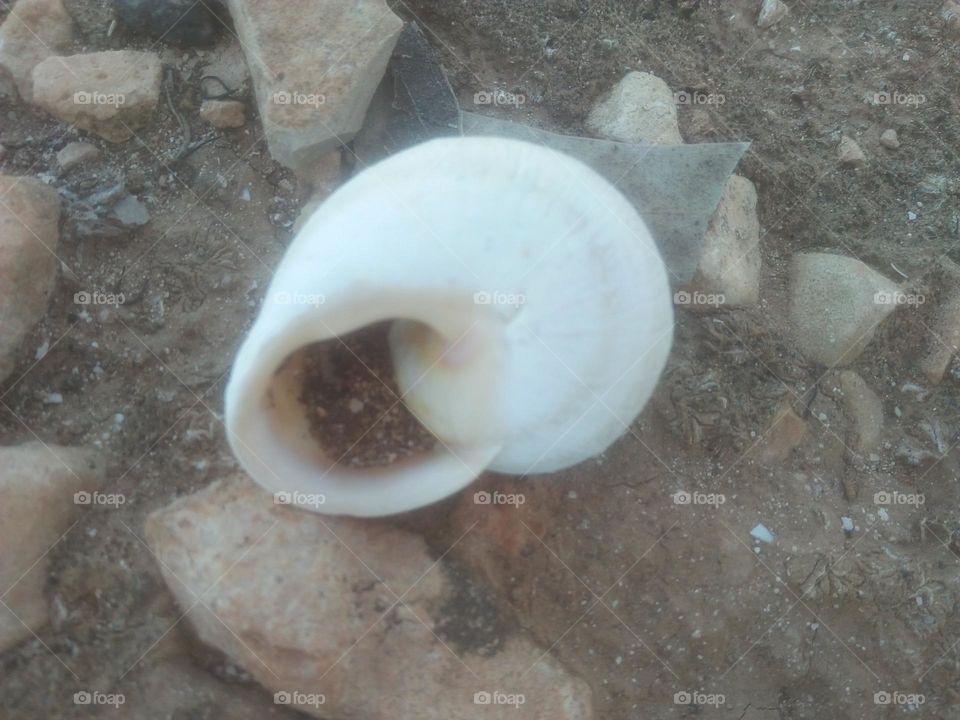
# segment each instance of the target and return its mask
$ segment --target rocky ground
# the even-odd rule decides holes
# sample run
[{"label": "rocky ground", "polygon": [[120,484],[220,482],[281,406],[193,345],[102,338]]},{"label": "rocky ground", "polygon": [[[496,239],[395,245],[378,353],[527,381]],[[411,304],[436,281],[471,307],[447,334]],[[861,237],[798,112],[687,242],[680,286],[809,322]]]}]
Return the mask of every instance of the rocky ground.
[{"label": "rocky ground", "polygon": [[[324,125],[347,137],[358,130],[401,23],[370,1],[362,34],[355,19],[327,38],[336,18],[232,0],[226,10],[209,3],[24,0],[0,6],[0,585],[0,718],[263,718],[593,717],[614,720],[716,716],[744,718],[950,718],[960,698],[960,519],[958,490],[960,423],[960,167],[960,5],[955,1],[467,0],[390,2],[397,19],[418,22],[440,57],[463,108],[567,134],[664,143],[752,142],[709,229],[695,278],[678,285],[675,350],[653,401],[608,453],[565,472],[517,479],[488,474],[458,498],[387,521],[359,523],[280,508],[238,473],[222,430],[223,387],[233,358],[302,212],[365,162],[317,125],[300,131],[292,106],[311,103],[312,68],[331,66],[329,53],[355,52],[354,71],[316,83],[345,102],[325,104]],[[261,66],[289,57],[289,102],[257,103],[287,89]],[[318,41],[276,48],[276,38],[299,32]],[[500,693],[489,706],[473,704],[475,692]]]}]

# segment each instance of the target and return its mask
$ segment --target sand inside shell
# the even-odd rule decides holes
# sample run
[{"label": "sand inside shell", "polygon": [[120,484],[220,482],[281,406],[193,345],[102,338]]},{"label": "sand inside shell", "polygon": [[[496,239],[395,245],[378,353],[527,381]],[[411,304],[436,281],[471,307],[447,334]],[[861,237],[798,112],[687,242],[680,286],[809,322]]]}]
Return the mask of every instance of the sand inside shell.
[{"label": "sand inside shell", "polygon": [[438,441],[410,412],[403,402],[395,380],[387,339],[390,322],[384,322],[364,328],[335,340],[313,344],[300,351],[303,371],[303,385],[298,399],[304,408],[311,434],[329,456],[337,460],[337,464],[352,467],[384,466],[431,450]]}]

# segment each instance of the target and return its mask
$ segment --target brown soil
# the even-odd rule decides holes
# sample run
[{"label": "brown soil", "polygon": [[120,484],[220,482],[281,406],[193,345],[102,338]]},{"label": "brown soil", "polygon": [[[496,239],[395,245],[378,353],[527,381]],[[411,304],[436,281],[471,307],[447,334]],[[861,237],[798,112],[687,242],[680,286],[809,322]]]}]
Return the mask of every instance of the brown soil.
[{"label": "brown soil", "polygon": [[387,339],[389,323],[381,323],[343,337],[336,341],[316,344],[303,350],[303,385],[300,400],[307,414],[311,432],[326,454],[340,464],[355,467],[381,466],[390,464],[430,450],[437,440],[414,418],[403,402],[394,377]]},{"label": "brown soil", "polygon": [[[824,389],[824,371],[805,362],[783,337],[787,260],[798,250],[821,249],[850,254],[938,300],[938,264],[960,258],[960,43],[938,20],[939,0],[787,0],[792,15],[773,30],[757,29],[755,0],[411,0],[396,3],[399,14],[420,19],[443,56],[465,108],[480,89],[501,88],[526,95],[527,104],[497,113],[562,132],[582,133],[585,114],[598,95],[631,68],[654,72],[673,88],[723,94],[724,105],[683,107],[680,126],[687,142],[749,139],[753,146],[739,171],[757,185],[763,234],[762,304],[754,312],[728,311],[706,318],[680,313],[675,351],[657,398],[606,455],[556,476],[483,480],[527,495],[523,508],[488,508],[456,553],[539,640],[594,688],[598,719],[617,720],[721,715],[746,720],[900,718],[908,708],[873,703],[875,692],[922,693],[927,701],[913,716],[947,720],[960,702],[960,451],[960,365],[938,387],[925,387],[916,364],[931,337],[925,311],[900,308],[853,367],[883,399],[886,422],[881,448],[871,457],[853,458],[846,447],[850,420]],[[11,720],[107,717],[110,709],[77,708],[71,695],[86,688],[123,692],[131,677],[162,656],[186,651],[199,669],[226,683],[249,684],[244,672],[195,645],[141,538],[145,515],[234,468],[221,423],[223,381],[309,192],[269,158],[257,118],[244,129],[210,136],[211,142],[176,162],[184,130],[165,102],[140,139],[116,146],[93,140],[104,152],[100,164],[59,178],[54,153],[80,136],[38,111],[3,98],[0,142],[8,148],[0,172],[49,176],[57,188],[83,196],[124,183],[147,201],[153,219],[143,229],[118,231],[70,206],[61,251],[65,267],[46,319],[27,337],[18,370],[0,390],[0,443],[35,439],[100,448],[112,465],[107,491],[126,496],[120,509],[92,508],[52,551],[48,593],[55,610],[51,625],[0,658],[0,717]],[[159,48],[176,72],[174,106],[198,138],[209,132],[197,118],[203,63],[195,51]],[[69,0],[83,32],[76,49],[150,48],[150,42],[105,33],[107,1]],[[468,525],[452,500],[407,518],[443,553]],[[777,461],[762,453],[779,429],[770,422],[785,401],[808,423],[798,449]],[[856,138],[869,157],[863,170],[839,168],[835,150],[842,134]],[[72,296],[88,290],[128,294],[127,304],[82,312]],[[726,697],[719,710],[674,703],[675,693],[697,690]],[[875,492],[924,493],[925,505],[877,508]],[[925,96],[923,105],[873,105],[863,100],[886,90]],[[721,506],[677,505],[671,497],[678,491],[724,494]],[[777,535],[773,545],[752,541],[749,531],[760,522]],[[879,146],[879,134],[896,128],[903,146],[895,152]],[[182,717],[219,717],[217,709],[198,701]],[[404,452],[385,431],[383,452]],[[43,402],[53,392],[63,394],[62,406]],[[322,400],[341,390],[322,384]]]}]

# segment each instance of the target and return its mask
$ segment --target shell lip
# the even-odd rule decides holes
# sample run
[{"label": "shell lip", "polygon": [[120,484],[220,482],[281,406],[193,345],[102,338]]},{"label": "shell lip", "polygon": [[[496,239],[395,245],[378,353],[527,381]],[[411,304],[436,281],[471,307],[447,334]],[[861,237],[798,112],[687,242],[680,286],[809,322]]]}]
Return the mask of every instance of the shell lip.
[{"label": "shell lip", "polygon": [[[305,428],[294,374],[281,372],[293,354],[313,343],[335,339],[341,334],[385,320],[415,320],[452,336],[478,324],[477,309],[472,303],[441,302],[431,294],[392,293],[383,288],[355,287],[352,298],[343,304],[331,303],[293,314],[269,296],[260,317],[239,352],[227,387],[225,420],[230,446],[244,470],[259,484],[274,494],[275,501],[323,514],[374,517],[405,512],[437,502],[471,484],[502,451],[502,444],[496,434],[469,443],[438,439],[433,450],[383,466],[359,468],[344,467],[327,454]],[[489,408],[476,408],[493,426],[493,397],[489,397]],[[491,319],[481,317],[480,322],[486,325]]]},{"label": "shell lip", "polygon": [[317,449],[312,457],[289,451],[278,441],[268,416],[259,413],[228,424],[230,443],[239,462],[257,483],[273,493],[275,502],[323,514],[375,517],[402,513],[435,503],[465,488],[479,476],[501,451],[502,446],[463,447],[439,443],[434,450],[387,466],[358,469],[340,468],[334,460]]}]

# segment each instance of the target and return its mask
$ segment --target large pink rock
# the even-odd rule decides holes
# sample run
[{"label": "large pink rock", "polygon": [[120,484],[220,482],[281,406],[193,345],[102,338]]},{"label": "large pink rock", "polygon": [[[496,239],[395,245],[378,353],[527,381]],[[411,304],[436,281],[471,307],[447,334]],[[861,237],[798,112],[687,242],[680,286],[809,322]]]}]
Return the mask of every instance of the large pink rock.
[{"label": "large pink rock", "polygon": [[0,382],[7,378],[14,369],[17,352],[26,334],[46,313],[48,302],[55,285],[57,273],[57,250],[59,239],[60,198],[54,190],[33,178],[5,176],[0,175],[0,294]]},{"label": "large pink rock", "polygon": [[167,583],[203,641],[224,652],[277,695],[277,702],[293,705],[305,713],[330,720],[471,720],[478,717],[498,719],[585,720],[592,717],[590,690],[503,618],[455,569],[430,554],[422,538],[383,522],[322,516],[274,504],[273,498],[242,475],[235,475],[149,516],[146,527],[147,540],[157,555]]},{"label": "large pink rock", "polygon": [[136,130],[148,123],[159,103],[162,81],[162,62],[155,53],[129,50],[122,50],[49,58],[37,65],[33,71],[33,102],[59,119],[115,143],[123,142],[133,137]]},{"label": "large pink rock", "polygon": [[61,0],[20,0],[14,6],[0,28],[0,94],[13,89],[8,87],[4,91],[3,86],[13,84],[22,98],[28,101],[32,100],[32,83],[31,74],[34,67],[42,61],[67,50],[72,42],[73,23]]},{"label": "large pink rock", "polygon": [[342,142],[350,141],[362,126],[369,104],[383,75],[403,25],[382,0],[283,0],[229,0],[229,8],[248,59],[270,152],[277,161],[308,177],[317,161]]}]

